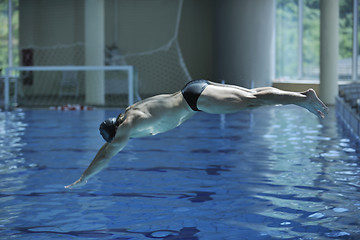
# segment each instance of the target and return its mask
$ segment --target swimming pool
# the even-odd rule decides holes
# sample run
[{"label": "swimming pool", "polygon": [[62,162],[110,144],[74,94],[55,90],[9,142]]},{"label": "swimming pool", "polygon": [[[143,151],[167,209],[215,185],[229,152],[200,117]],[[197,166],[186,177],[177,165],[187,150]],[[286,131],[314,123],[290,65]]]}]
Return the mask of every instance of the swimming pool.
[{"label": "swimming pool", "polygon": [[98,132],[99,123],[108,117],[118,115],[118,110],[70,111],[66,112],[45,110],[19,110],[0,114],[0,212],[1,239],[199,239],[360,239],[360,187],[359,146],[337,121],[333,108],[326,120],[318,120],[303,109],[292,106],[279,107],[266,107],[230,115],[210,115],[199,113],[175,130],[152,137],[131,140],[126,148],[112,160],[107,168],[90,180],[88,184],[79,189],[66,190],[62,187],[78,179],[104,142]]}]

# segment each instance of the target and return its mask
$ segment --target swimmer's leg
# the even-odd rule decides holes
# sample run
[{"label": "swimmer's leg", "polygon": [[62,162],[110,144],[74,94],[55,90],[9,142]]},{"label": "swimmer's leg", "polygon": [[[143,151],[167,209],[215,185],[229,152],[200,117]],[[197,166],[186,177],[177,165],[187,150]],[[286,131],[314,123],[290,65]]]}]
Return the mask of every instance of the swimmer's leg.
[{"label": "swimmer's leg", "polygon": [[326,105],[317,97],[316,92],[312,89],[308,89],[307,91],[298,93],[299,92],[292,92],[280,90],[272,87],[267,87],[265,88],[253,89],[257,91],[254,95],[256,98],[255,102],[259,101],[260,106],[263,105],[273,105],[280,104],[285,105],[290,104],[294,104],[298,106],[303,107],[310,111],[312,113],[321,118],[324,118],[326,113],[328,113],[328,109]]},{"label": "swimmer's leg", "polygon": [[236,112],[247,108],[258,107],[268,105],[279,105],[294,104],[305,108],[319,117],[323,118],[328,109],[315,94],[314,90],[310,89],[304,92],[290,92],[271,87],[252,89],[249,91],[243,91],[239,88],[227,87],[223,87],[220,85],[208,85],[199,98],[197,105],[199,109],[205,112],[219,114]]}]

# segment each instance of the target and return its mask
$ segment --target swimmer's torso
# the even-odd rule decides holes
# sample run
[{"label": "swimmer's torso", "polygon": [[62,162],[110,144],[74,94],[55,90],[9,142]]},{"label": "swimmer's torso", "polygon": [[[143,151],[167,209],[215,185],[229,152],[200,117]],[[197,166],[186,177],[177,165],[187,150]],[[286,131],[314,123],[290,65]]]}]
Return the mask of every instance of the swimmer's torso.
[{"label": "swimmer's torso", "polygon": [[124,119],[129,118],[131,126],[130,138],[134,138],[155,135],[175,128],[195,114],[196,113],[189,108],[180,91],[174,94],[156,96],[134,104],[127,109],[125,113]]}]

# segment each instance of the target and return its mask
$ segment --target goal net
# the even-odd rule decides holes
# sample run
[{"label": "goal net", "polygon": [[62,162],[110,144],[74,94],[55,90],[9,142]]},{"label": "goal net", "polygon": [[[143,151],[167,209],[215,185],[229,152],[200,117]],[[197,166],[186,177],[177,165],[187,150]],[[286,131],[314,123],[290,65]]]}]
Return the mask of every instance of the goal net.
[{"label": "goal net", "polygon": [[97,106],[122,107],[133,104],[138,98],[136,74],[135,76],[133,66],[38,66],[34,67],[15,67],[7,68],[4,77],[4,88],[5,92],[4,101],[5,108],[18,106],[29,107],[57,107],[66,105],[91,106]]},{"label": "goal net", "polygon": [[[29,6],[25,6],[27,2],[20,6],[21,14],[26,17],[20,18],[21,31],[20,35],[27,38],[20,38],[20,62],[22,66],[65,66],[63,70],[18,70],[17,90],[10,84],[11,95],[16,91],[18,105],[23,106],[43,106],[65,104],[86,104],[86,75],[89,70],[66,71],[66,66],[82,66],[85,64],[86,44],[82,34],[85,25],[82,1],[35,1],[40,6],[32,6],[32,12],[27,13]],[[136,74],[138,95],[134,97],[135,101],[139,99],[158,94],[175,92],[182,88],[191,78],[183,58],[178,38],[182,10],[183,0],[165,2],[161,0],[147,1],[143,0],[131,1],[105,1],[105,29],[104,66],[133,66]],[[92,70],[94,77],[104,71],[105,106],[123,106],[128,104],[126,93],[110,92],[129,88],[125,85],[114,86],[120,82],[114,79],[127,79],[127,71],[106,70]],[[33,26],[27,27],[26,15],[33,18]],[[45,34],[56,29],[62,34]],[[62,4],[60,9],[54,2]],[[68,23],[64,29],[64,21]],[[126,85],[128,81],[120,81]],[[45,21],[47,25],[40,25]]]}]

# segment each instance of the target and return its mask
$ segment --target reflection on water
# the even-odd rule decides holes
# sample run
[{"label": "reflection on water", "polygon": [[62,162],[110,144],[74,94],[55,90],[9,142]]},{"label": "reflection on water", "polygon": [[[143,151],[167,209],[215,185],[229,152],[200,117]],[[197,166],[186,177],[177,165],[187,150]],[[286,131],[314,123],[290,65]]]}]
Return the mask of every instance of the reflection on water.
[{"label": "reflection on water", "polygon": [[[159,230],[148,232],[140,232],[130,231],[127,229],[108,229],[98,230],[76,231],[62,232],[38,230],[40,227],[28,228],[19,227],[17,230],[25,233],[32,234],[36,233],[37,234],[57,235],[56,234],[67,236],[65,235],[86,238],[105,238],[109,237],[110,239],[114,235],[110,232],[117,233],[125,233],[133,235],[142,235],[147,238],[153,238],[169,240],[182,239],[196,240],[200,239],[194,235],[200,231],[194,227],[187,227],[183,228],[178,231],[172,230]],[[119,239],[129,239],[127,238],[116,238]]]},{"label": "reflection on water", "polygon": [[[24,113],[21,111],[17,111],[9,113],[0,112],[0,186],[1,196],[0,200],[1,206],[4,202],[7,207],[1,207],[0,216],[5,216],[0,218],[0,226],[4,226],[6,224],[10,224],[15,221],[19,216],[17,215],[21,212],[21,208],[14,208],[10,205],[6,205],[16,199],[12,194],[8,195],[3,195],[4,192],[16,192],[22,189],[26,180],[26,176],[22,174],[27,170],[34,166],[25,160],[21,151],[25,144],[22,140],[22,137],[25,133],[26,125],[23,121],[24,117]],[[27,204],[22,204],[20,205],[24,206]]]},{"label": "reflection on water", "polygon": [[1,158],[0,167],[0,174],[4,174],[15,171],[20,171],[24,167],[25,161],[21,154],[21,150],[25,143],[21,141],[22,136],[24,135],[25,129],[27,125],[21,121],[24,119],[24,113],[20,111],[16,111],[18,112],[8,113],[0,112],[0,154]]},{"label": "reflection on water", "polygon": [[[315,238],[319,236],[334,238],[350,238],[355,239],[360,236],[360,223],[358,218],[360,202],[358,191],[360,178],[359,174],[359,160],[356,149],[358,145],[350,140],[351,136],[344,134],[345,130],[337,123],[334,112],[325,120],[320,122],[316,119],[304,117],[299,120],[299,115],[289,112],[273,111],[274,115],[271,119],[268,133],[263,136],[268,142],[270,159],[274,160],[272,168],[283,172],[274,176],[269,176],[269,180],[274,184],[284,186],[275,192],[270,189],[266,189],[256,195],[270,201],[277,208],[265,210],[265,215],[281,218],[278,227],[288,229],[296,233],[307,233],[307,236]],[[284,236],[292,237],[299,236],[289,232]]]},{"label": "reflection on water", "polygon": [[118,113],[112,110],[100,110],[85,112],[61,112],[41,110],[31,110],[0,113],[0,230],[4,239],[175,239],[359,239],[360,189],[359,146],[337,122],[333,110],[326,120],[319,120],[301,109],[289,106],[263,108],[231,115],[222,116],[199,114],[178,128],[168,133],[147,138],[131,140],[129,144],[110,164],[105,170],[80,189],[67,190],[62,187],[78,178],[103,143],[97,129],[102,120]]}]

